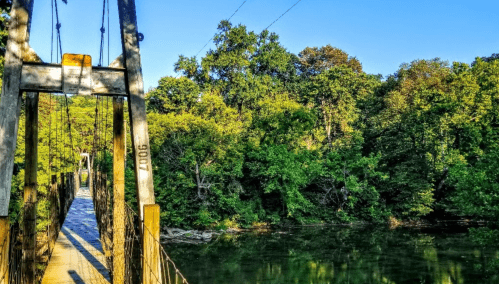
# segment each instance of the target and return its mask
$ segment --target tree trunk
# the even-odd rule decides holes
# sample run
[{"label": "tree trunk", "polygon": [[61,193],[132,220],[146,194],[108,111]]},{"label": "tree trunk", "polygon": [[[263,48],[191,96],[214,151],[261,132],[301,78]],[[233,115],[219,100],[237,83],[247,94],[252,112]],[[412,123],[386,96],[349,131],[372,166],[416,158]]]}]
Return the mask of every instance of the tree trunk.
[{"label": "tree trunk", "polygon": [[202,186],[201,183],[199,167],[198,163],[196,163],[195,171],[197,187],[197,194],[200,199],[204,199],[202,195],[201,194],[201,190]]}]

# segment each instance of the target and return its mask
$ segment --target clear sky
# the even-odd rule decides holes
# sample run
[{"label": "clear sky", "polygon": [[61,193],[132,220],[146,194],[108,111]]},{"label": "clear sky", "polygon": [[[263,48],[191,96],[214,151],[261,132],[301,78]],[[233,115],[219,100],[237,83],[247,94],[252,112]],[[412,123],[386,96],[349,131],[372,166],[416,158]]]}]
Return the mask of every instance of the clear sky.
[{"label": "clear sky", "polygon": [[[346,1],[324,0],[302,0],[268,30],[279,34],[282,45],[291,52],[297,53],[308,46],[320,46],[331,44],[358,58],[366,72],[385,75],[393,74],[402,63],[420,59],[428,59],[439,57],[444,60],[471,63],[476,56],[488,56],[499,51],[499,1],[485,0],[352,0]],[[185,0],[181,1],[155,0],[136,0],[139,31],[145,35],[145,39],[141,44],[141,51],[145,90],[155,86],[162,76],[176,75],[172,67],[179,55],[194,56],[216,32],[216,28],[220,20],[229,18],[244,0]],[[69,0],[67,5],[58,0],[63,52],[90,54],[93,58],[93,64],[97,65],[99,59],[100,31],[102,12],[102,0]],[[230,21],[234,24],[243,24],[258,34],[298,0],[247,0]],[[45,62],[49,62],[51,51],[51,0],[35,0],[30,44]],[[121,53],[117,0],[110,0],[110,61]],[[197,57],[203,56],[214,45],[210,43]]]}]

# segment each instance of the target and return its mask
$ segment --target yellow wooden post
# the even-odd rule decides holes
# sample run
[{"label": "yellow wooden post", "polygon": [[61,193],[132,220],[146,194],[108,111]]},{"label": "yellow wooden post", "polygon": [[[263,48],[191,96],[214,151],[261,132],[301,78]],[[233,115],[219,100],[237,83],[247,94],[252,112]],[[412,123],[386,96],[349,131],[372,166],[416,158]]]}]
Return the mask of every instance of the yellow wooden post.
[{"label": "yellow wooden post", "polygon": [[149,205],[144,205],[143,210],[144,214],[143,247],[142,247],[144,259],[143,260],[143,284],[160,283],[161,278],[160,271],[160,252],[159,248],[160,228],[160,207],[156,204],[151,204]]},{"label": "yellow wooden post", "polygon": [[123,97],[113,97],[113,108],[114,112],[113,119],[113,130],[114,134],[113,147],[113,196],[114,200],[113,209],[113,283],[118,284],[124,283],[125,271],[124,247],[125,243],[125,207],[124,184],[124,161],[125,157],[124,138],[124,126]]},{"label": "yellow wooden post", "polygon": [[0,217],[0,284],[8,284],[9,276],[9,255],[10,235],[9,216],[5,217]]}]

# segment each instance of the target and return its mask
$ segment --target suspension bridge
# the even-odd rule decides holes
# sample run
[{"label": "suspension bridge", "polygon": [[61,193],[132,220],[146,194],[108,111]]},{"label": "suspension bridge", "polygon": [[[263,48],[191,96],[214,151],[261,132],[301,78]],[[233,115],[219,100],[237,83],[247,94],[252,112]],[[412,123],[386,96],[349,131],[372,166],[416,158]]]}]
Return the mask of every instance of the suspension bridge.
[{"label": "suspension bridge", "polygon": [[[160,243],[160,210],[155,201],[139,46],[140,35],[137,30],[135,0],[118,0],[118,4],[123,54],[103,68],[104,15],[102,21],[101,52],[98,66],[93,66],[89,55],[63,54],[60,37],[60,24],[57,16],[57,38],[56,57],[63,57],[60,63],[43,63],[28,43],[34,0],[13,0],[6,52],[0,112],[0,284],[17,283],[189,283],[166,253]],[[68,94],[72,96],[81,95],[95,95],[95,113],[87,113],[96,117],[91,127],[93,139],[90,151],[79,152],[75,149],[73,136],[75,119],[69,107]],[[11,190],[21,111],[25,114],[24,142],[25,146],[23,202],[19,212],[19,221],[10,223]],[[125,111],[129,118],[136,191],[136,209],[130,208],[125,199],[125,171],[126,141]],[[39,179],[39,124],[48,123],[48,170],[50,178],[42,183]],[[43,186],[43,198],[49,203],[48,225],[37,224],[38,197]],[[42,94],[49,102],[42,113],[40,104]],[[40,232],[39,226],[46,227]]]}]

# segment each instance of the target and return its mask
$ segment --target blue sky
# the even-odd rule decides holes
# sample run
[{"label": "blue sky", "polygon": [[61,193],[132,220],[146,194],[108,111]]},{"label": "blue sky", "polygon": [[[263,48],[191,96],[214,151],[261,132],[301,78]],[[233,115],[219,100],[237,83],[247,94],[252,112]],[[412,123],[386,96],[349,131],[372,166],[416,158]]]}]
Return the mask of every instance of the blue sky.
[{"label": "blue sky", "polygon": [[[420,59],[428,59],[439,57],[444,60],[471,63],[476,56],[486,56],[499,52],[499,1],[472,0],[415,0],[411,1],[399,0],[356,0],[344,1],[322,0],[303,0],[269,29],[279,35],[282,45],[291,52],[297,53],[308,46],[321,46],[329,44],[342,49],[360,60],[366,72],[385,75],[393,74],[402,63]],[[177,74],[172,69],[179,55],[194,56],[216,32],[217,24],[223,19],[228,19],[244,0],[220,0],[216,1],[196,0],[171,1],[161,0],[136,0],[139,31],[145,35],[145,39],[141,44],[141,51],[145,90],[155,86],[161,77]],[[98,64],[102,10],[102,0],[69,0],[67,5],[58,0],[63,52],[88,54],[92,56],[94,65]],[[243,25],[258,33],[265,28],[298,0],[247,0],[230,22]],[[46,0],[35,1],[30,44],[45,62],[49,62],[51,50],[51,2]],[[110,0],[110,61],[121,53],[117,0]],[[199,59],[214,44],[210,43],[200,54]],[[107,49],[105,60],[107,64]]]}]

